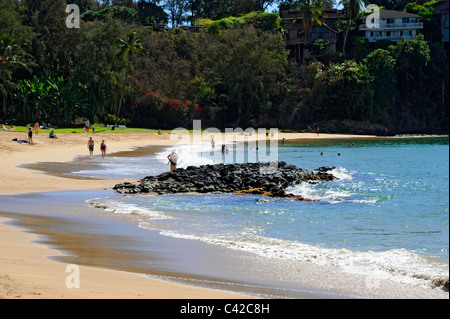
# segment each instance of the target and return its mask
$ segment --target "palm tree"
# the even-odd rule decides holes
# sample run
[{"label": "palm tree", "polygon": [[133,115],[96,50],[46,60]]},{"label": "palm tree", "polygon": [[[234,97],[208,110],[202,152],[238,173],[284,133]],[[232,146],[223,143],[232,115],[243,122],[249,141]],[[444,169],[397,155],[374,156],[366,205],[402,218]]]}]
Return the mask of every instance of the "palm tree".
[{"label": "palm tree", "polygon": [[124,92],[126,83],[132,69],[132,62],[135,54],[138,53],[145,56],[146,52],[142,45],[142,38],[136,38],[136,32],[132,29],[127,35],[126,39],[119,39],[114,45],[120,49],[118,53],[116,54],[115,59],[118,60],[122,59],[126,57],[127,59],[126,69],[125,76],[122,87],[121,94],[117,111],[116,117],[118,118],[121,108],[124,96]]},{"label": "palm tree", "polygon": [[0,38],[0,91],[3,97],[3,113],[6,118],[6,101],[8,93],[7,90],[7,84],[11,84],[10,80],[12,79],[12,70],[17,67],[20,67],[29,70],[32,63],[26,60],[29,56],[27,52],[8,35],[1,35]]},{"label": "palm tree", "polygon": [[324,5],[321,0],[302,0],[295,3],[293,8],[299,11],[296,18],[303,15],[303,28],[304,32],[310,32],[314,23],[320,26],[322,25],[322,18],[326,18],[327,15],[323,12]]},{"label": "palm tree", "polygon": [[347,20],[345,26],[343,46],[343,52],[344,58],[346,53],[345,51],[347,39],[350,28],[354,25],[354,21],[357,19],[363,8],[368,2],[367,0],[341,0],[341,2],[340,2],[344,7],[346,12],[347,18]]}]

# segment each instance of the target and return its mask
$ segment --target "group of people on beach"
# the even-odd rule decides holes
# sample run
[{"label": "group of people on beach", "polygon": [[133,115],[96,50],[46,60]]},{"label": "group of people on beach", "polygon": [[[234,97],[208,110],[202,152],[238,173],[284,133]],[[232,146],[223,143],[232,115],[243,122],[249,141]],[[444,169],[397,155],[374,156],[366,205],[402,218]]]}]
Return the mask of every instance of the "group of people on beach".
[{"label": "group of people on beach", "polygon": [[[88,149],[89,149],[90,156],[92,159],[94,155],[93,155],[95,143],[92,136],[91,136],[88,141],[87,144]],[[102,154],[102,158],[105,158],[106,156],[107,147],[104,139],[100,145],[100,149]]]},{"label": "group of people on beach", "polygon": [[[28,127],[27,137],[27,141],[30,145],[34,144],[33,139],[33,135],[38,136],[39,134],[40,128],[41,128],[38,122],[34,124],[34,130],[30,127]],[[49,134],[49,138],[54,139],[58,139],[54,131],[54,129],[53,128]]]},{"label": "group of people on beach", "polygon": [[14,126],[11,124],[8,128],[8,124],[4,125],[5,124],[0,124],[0,129],[6,130],[10,131],[8,130],[15,130]]}]

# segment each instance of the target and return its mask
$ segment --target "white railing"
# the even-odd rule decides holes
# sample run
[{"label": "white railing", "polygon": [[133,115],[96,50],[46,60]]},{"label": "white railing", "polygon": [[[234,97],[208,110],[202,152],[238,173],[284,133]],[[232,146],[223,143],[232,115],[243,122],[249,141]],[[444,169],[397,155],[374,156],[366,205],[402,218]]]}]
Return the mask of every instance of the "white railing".
[{"label": "white railing", "polygon": [[379,40],[388,40],[397,42],[403,39],[406,40],[411,40],[415,37],[413,36],[374,36],[372,37],[365,37],[367,38],[369,42],[375,42]]},{"label": "white railing", "polygon": [[375,24],[370,26],[370,28],[368,25],[364,24],[360,25],[359,30],[369,30],[390,29],[414,29],[423,28],[423,23],[380,23],[379,25],[375,27]]}]

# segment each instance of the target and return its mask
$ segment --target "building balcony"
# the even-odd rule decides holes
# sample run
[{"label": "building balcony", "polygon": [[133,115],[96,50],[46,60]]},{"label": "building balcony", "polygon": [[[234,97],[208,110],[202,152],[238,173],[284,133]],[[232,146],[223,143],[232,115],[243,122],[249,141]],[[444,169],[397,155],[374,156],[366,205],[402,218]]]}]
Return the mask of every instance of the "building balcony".
[{"label": "building balcony", "polygon": [[370,27],[365,24],[360,25],[359,28],[360,31],[369,31],[367,30],[374,31],[390,30],[411,29],[419,29],[423,28],[423,23],[421,22],[417,22],[419,23],[380,23],[378,27],[374,28],[372,24],[371,27]]},{"label": "building balcony", "polygon": [[395,42],[397,42],[403,39],[408,41],[413,39],[416,36],[409,35],[411,36],[381,36],[365,37],[367,38],[369,42],[375,42],[379,40],[387,40]]}]

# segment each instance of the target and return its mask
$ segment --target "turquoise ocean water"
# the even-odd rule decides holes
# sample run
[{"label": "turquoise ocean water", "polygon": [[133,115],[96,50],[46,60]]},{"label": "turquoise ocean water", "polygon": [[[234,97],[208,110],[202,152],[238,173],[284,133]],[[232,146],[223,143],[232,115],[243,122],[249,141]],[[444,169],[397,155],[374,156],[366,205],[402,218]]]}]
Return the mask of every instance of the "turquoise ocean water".
[{"label": "turquoise ocean water", "polygon": [[[202,241],[236,250],[241,250],[272,258],[307,261],[321,265],[330,264],[340,267],[343,271],[358,274],[370,273],[380,278],[418,285],[426,285],[430,283],[417,277],[430,279],[448,277],[449,267],[449,137],[417,137],[405,138],[311,141],[290,141],[277,149],[279,160],[310,170],[325,166],[335,166],[334,174],[339,177],[338,181],[315,184],[302,184],[291,187],[288,191],[318,202],[298,202],[288,199],[270,199],[259,196],[238,196],[230,194],[197,194],[116,196],[94,200],[108,205],[110,214],[131,214],[141,216],[139,227],[158,231],[163,235]],[[98,161],[104,168],[93,175],[126,178],[140,178],[161,173],[167,170],[167,150],[148,158],[109,158],[105,161]],[[182,159],[179,166],[198,165],[223,162],[223,158],[218,150],[212,153],[209,146],[178,148]],[[230,152],[246,162],[253,147],[243,144],[229,144]]]}]

